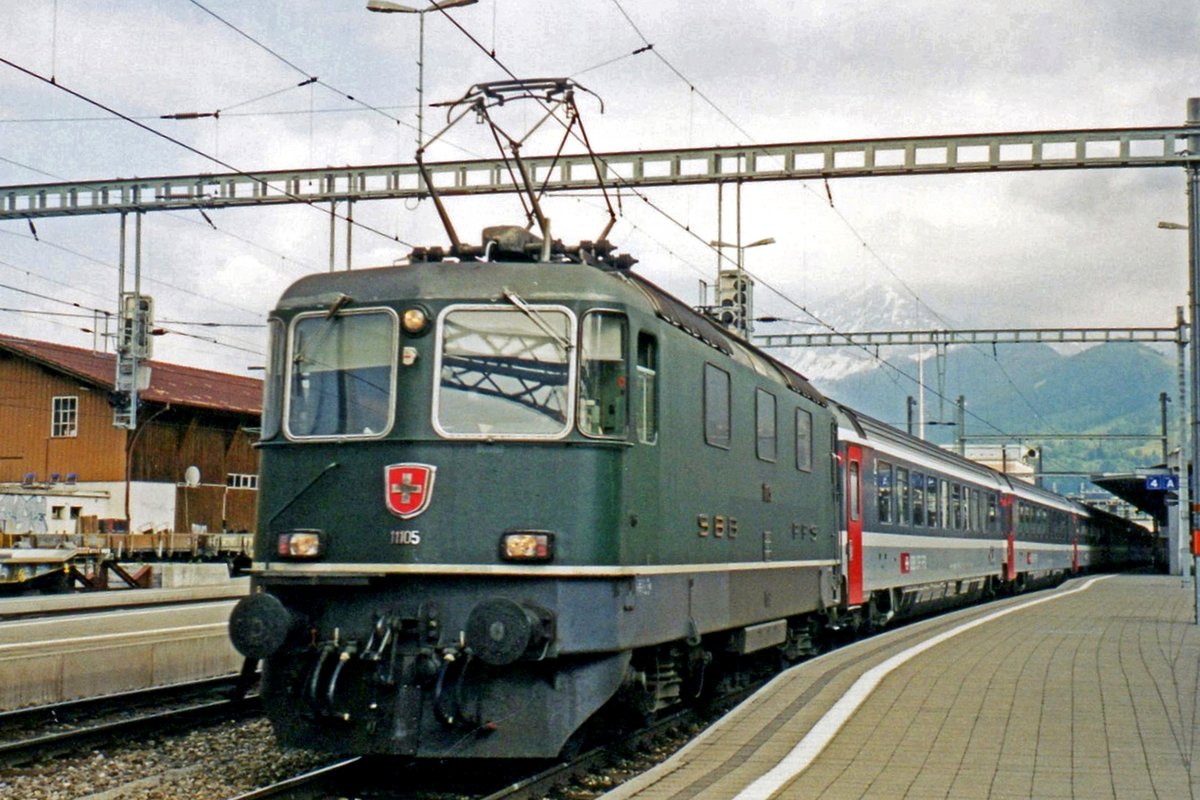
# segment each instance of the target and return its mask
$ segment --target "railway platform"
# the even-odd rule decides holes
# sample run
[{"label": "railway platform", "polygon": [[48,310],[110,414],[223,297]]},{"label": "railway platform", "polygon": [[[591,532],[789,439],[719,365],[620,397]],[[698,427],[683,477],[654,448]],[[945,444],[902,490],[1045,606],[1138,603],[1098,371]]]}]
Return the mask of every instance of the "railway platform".
[{"label": "railway platform", "polygon": [[606,800],[853,798],[1200,798],[1200,627],[1194,624],[1194,593],[1173,576],[1122,575],[1075,579],[1053,590],[1025,595],[915,623],[822,656],[788,670],[661,765],[605,794]]}]

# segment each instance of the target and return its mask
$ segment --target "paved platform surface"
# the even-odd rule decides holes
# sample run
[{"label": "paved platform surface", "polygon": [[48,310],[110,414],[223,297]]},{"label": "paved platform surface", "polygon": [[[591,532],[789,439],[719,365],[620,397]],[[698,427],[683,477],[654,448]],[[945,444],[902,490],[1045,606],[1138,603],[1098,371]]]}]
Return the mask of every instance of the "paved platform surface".
[{"label": "paved platform surface", "polygon": [[692,798],[1003,798],[1200,798],[1200,627],[1194,624],[1194,593],[1175,576],[1126,575],[1069,581],[1057,589],[1013,598],[910,625],[792,668],[660,766],[604,795],[607,799],[688,800]]}]

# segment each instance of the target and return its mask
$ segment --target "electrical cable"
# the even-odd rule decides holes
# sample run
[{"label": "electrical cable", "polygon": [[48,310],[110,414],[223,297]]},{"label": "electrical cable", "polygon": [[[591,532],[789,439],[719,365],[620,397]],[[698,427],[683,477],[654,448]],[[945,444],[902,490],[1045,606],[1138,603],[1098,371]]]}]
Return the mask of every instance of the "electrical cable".
[{"label": "electrical cable", "polygon": [[[202,158],[217,164],[242,177],[259,181],[265,190],[272,190],[270,184],[233,165],[137,120],[100,102],[36,72],[0,56],[1,63],[58,89],[80,100],[103,110],[157,137],[161,138]],[[274,191],[292,201],[306,206],[324,215],[328,215],[388,240],[410,247],[416,247],[411,243],[355,220],[332,209],[327,211],[318,207],[315,201],[305,199],[286,190],[275,187]]]},{"label": "electrical cable", "polygon": [[[744,136],[754,146],[759,146],[754,137],[697,87],[658,50],[654,47],[621,4],[620,0],[611,0],[626,21],[647,47],[652,48],[654,54],[662,63],[736,130]],[[885,270],[905,288],[918,304],[943,323],[950,330],[956,328],[924,301],[882,258],[858,232],[845,216],[830,202],[830,207],[841,221]],[[998,359],[992,359],[1010,386],[1038,419],[1044,421],[1044,418],[1018,386]],[[769,287],[779,296],[786,299],[783,293],[773,287]],[[875,355],[874,359],[886,365],[887,361]],[[796,306],[806,313],[811,313],[800,306]],[[812,188],[805,185],[805,189],[812,192]],[[942,397],[941,392],[934,392],[937,396]],[[830,327],[835,334],[839,332]]]},{"label": "electrical cable", "polygon": [[[647,195],[631,185],[602,159],[597,159],[613,177],[616,183],[624,186],[641,199],[652,209],[693,238],[711,249],[715,249],[695,232],[651,201]],[[513,71],[506,66],[494,53],[490,52],[453,17],[449,15],[445,9],[441,9],[444,16],[508,75],[512,80],[519,80]],[[750,273],[757,280],[791,305],[834,333],[845,336],[834,327],[769,283]],[[930,389],[877,354],[873,354],[866,347],[859,345],[873,359],[931,391],[937,396],[947,400],[939,391]],[[1000,433],[1005,433],[995,425],[972,414],[979,421]],[[566,125],[553,114],[553,119],[561,125]],[[538,98],[538,103],[549,111],[545,103]],[[718,254],[727,259],[730,259],[718,250]],[[700,97],[711,103],[701,92]],[[643,40],[650,44],[643,35]]]}]

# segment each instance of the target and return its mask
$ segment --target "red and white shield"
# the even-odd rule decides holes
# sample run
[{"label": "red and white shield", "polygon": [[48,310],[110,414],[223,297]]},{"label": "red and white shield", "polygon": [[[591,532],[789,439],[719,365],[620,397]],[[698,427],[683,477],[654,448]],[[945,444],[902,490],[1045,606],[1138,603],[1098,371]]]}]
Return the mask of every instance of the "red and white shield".
[{"label": "red and white shield", "polygon": [[415,517],[426,510],[430,503],[437,467],[432,465],[416,463],[402,463],[385,466],[385,496],[388,510],[404,519]]}]

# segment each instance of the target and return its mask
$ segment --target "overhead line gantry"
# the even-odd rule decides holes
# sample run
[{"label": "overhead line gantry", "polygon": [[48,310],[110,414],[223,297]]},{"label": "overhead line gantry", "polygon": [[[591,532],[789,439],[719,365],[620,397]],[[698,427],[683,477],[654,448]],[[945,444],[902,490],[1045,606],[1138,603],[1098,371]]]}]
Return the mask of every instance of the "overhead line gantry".
[{"label": "overhead line gantry", "polygon": [[[1181,167],[1200,162],[1200,155],[1186,150],[1188,126],[1120,128],[846,140],[600,153],[595,157],[608,173],[598,177],[592,154],[522,156],[536,179],[548,191],[601,189],[601,181],[635,188],[737,182],[1126,167]],[[266,171],[184,174],[150,177],[0,186],[0,220],[162,210],[205,209],[299,203],[312,204],[379,199],[418,198],[429,194],[416,163],[389,164]],[[500,194],[520,191],[502,158],[425,163],[436,191],[443,196]]]}]

